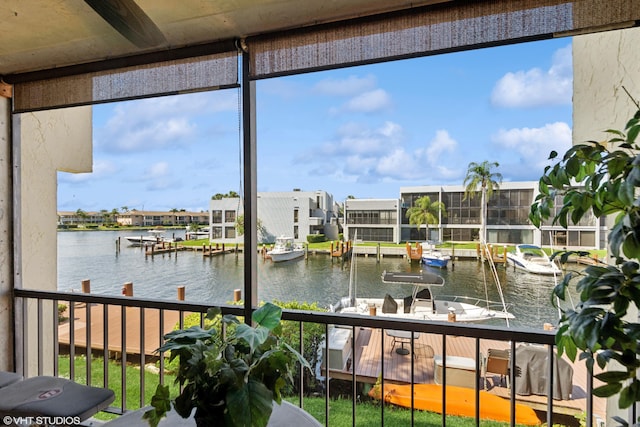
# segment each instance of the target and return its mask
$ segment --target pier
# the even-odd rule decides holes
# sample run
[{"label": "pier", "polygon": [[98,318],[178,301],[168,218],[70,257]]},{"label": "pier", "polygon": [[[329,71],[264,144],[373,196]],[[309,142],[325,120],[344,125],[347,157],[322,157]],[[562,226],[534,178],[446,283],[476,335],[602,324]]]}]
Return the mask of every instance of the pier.
[{"label": "pier", "polygon": [[494,264],[507,264],[507,246],[503,246],[500,254],[499,247],[491,244],[489,244],[482,250],[479,242],[476,247],[476,255],[478,259],[491,259]]},{"label": "pier", "polygon": [[353,249],[353,245],[352,241],[348,241],[344,242],[340,241],[335,243],[332,241],[331,246],[330,252],[331,256],[335,258],[340,258],[343,260],[350,258],[352,254]]}]

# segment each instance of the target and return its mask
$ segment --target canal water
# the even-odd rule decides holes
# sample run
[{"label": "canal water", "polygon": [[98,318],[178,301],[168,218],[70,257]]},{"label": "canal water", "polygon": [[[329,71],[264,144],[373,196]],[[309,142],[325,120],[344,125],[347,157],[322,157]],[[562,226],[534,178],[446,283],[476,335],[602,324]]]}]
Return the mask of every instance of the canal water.
[{"label": "canal water", "polygon": [[[133,282],[135,297],[176,300],[178,286],[186,286],[186,300],[199,303],[224,303],[233,300],[233,290],[243,288],[244,261],[242,256],[230,254],[208,258],[202,257],[202,252],[184,251],[168,255],[146,256],[141,248],[128,246],[124,236],[137,234],[131,231],[75,231],[58,233],[58,289],[62,291],[79,290],[83,279],[90,279],[92,293],[108,295],[120,295],[124,282]],[[309,254],[309,258],[280,263],[258,260],[258,299],[262,301],[297,301],[316,302],[321,307],[327,307],[348,294],[351,275],[359,297],[382,297],[387,293],[398,298],[410,294],[412,286],[397,286],[381,283],[382,271],[417,271],[427,267],[411,264],[399,257],[387,257],[378,262],[374,258],[357,257],[353,270],[349,261],[343,263],[325,255]],[[517,327],[540,328],[547,322],[556,324],[559,313],[552,303],[553,278],[534,275],[499,266],[498,272],[505,300],[516,317],[510,324]],[[499,294],[488,268],[474,260],[457,260],[454,268],[432,270],[445,277],[445,288],[434,290],[435,295],[458,295],[499,301]],[[118,237],[121,242],[120,252],[115,249]],[[174,236],[182,238],[184,233],[177,231]]]}]

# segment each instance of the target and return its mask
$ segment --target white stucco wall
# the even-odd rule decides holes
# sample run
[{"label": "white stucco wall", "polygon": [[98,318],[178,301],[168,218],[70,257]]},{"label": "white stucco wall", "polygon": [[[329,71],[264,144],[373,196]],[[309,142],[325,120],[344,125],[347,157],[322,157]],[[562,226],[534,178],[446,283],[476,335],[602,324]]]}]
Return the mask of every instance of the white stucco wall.
[{"label": "white stucco wall", "polygon": [[[91,107],[77,107],[66,109],[22,114],[15,118],[19,135],[14,135],[16,147],[14,161],[17,165],[16,196],[17,203],[15,207],[17,219],[15,237],[17,245],[15,268],[15,284],[17,288],[46,290],[53,291],[57,290],[57,239],[56,222],[57,200],[57,170],[73,172],[90,172],[92,168],[92,124]],[[36,373],[37,365],[37,330],[35,304],[29,309],[28,316],[29,322],[26,337],[30,349],[25,374],[32,375]],[[45,354],[52,354],[52,336],[45,334],[44,339]],[[48,306],[43,314],[45,319],[51,319],[53,306]],[[44,367],[44,373],[50,373],[53,365]]]},{"label": "white stucco wall", "polygon": [[574,94],[573,99],[573,144],[591,140],[601,141],[606,138],[605,129],[623,130],[625,124],[637,108],[623,89],[623,85],[636,100],[640,102],[640,56],[638,52],[638,43],[640,39],[640,28],[628,29],[573,37]]},{"label": "white stucco wall", "polygon": [[[640,56],[637,51],[640,40],[640,27],[624,30],[574,37],[573,44],[574,88],[573,109],[573,140],[574,144],[590,140],[602,141],[607,138],[606,129],[623,130],[626,123],[638,109],[624,90],[623,86],[636,101],[640,101]],[[631,421],[630,411],[619,409],[616,397],[607,400],[607,418],[604,425],[614,425],[613,416],[618,416]],[[630,314],[633,320],[637,321],[637,313]]]}]

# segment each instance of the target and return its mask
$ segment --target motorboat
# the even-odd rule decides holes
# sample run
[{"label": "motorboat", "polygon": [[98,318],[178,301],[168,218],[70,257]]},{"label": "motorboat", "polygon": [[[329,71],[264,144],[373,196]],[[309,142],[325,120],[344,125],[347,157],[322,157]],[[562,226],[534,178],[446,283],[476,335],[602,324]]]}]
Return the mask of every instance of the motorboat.
[{"label": "motorboat", "polygon": [[476,298],[461,296],[435,296],[432,291],[433,287],[442,288],[445,284],[445,279],[438,274],[424,271],[418,272],[391,272],[383,271],[381,278],[382,282],[389,285],[400,285],[409,284],[413,286],[412,294],[400,299],[393,298],[387,293],[384,298],[357,298],[353,296],[343,298],[335,305],[329,306],[329,311],[343,313],[352,313],[436,321],[480,322],[495,319],[513,319],[514,315],[508,311],[505,302],[494,302]]},{"label": "motorboat", "polygon": [[281,262],[295,259],[304,256],[305,250],[301,243],[295,243],[293,237],[289,237],[281,236],[276,239],[274,246],[271,250],[267,251],[266,255],[271,258],[273,262]]},{"label": "motorboat", "polygon": [[422,252],[421,259],[422,263],[430,267],[441,268],[447,268],[448,263],[451,257],[445,254],[441,251],[435,248],[433,243],[428,242],[426,243],[422,243]]},{"label": "motorboat", "polygon": [[561,270],[539,246],[528,244],[521,244],[516,246],[514,250],[507,253],[507,262],[515,268],[523,270],[531,273],[543,275],[558,275],[563,274]]},{"label": "motorboat", "polygon": [[200,239],[209,238],[210,229],[211,228],[207,227],[198,228],[194,230],[193,231],[191,226],[187,226],[186,228],[185,237],[186,240],[196,240]]},{"label": "motorboat", "polygon": [[165,237],[165,230],[155,229],[151,229],[153,230],[148,230],[146,235],[142,234],[138,236],[124,236],[131,246],[142,246],[148,244],[157,244],[162,242],[167,241]]},{"label": "motorboat", "polygon": [[426,265],[430,267],[441,268],[447,268],[448,263],[451,257],[442,253],[441,251],[437,250],[429,250],[427,251],[423,251],[422,258],[422,262]]}]

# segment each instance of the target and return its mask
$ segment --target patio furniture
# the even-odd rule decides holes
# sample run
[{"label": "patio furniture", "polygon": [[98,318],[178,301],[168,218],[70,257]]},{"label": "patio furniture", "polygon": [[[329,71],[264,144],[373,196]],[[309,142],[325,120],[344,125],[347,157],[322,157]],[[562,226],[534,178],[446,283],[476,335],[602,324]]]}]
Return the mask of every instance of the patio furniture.
[{"label": "patio furniture", "polygon": [[[476,363],[474,359],[456,356],[446,356],[446,386],[456,386],[470,388],[475,388],[476,378],[477,378]],[[437,384],[442,384],[443,378],[443,359],[441,355],[436,355],[434,358],[434,382]]]},{"label": "patio furniture", "polygon": [[0,371],[0,388],[2,388],[12,384],[19,381],[23,378],[21,375],[11,372],[4,371]]},{"label": "patio furniture", "polygon": [[[408,355],[411,351],[403,346],[406,344],[411,343],[412,337],[412,331],[392,330],[385,330],[386,335],[392,338],[392,343],[391,352],[393,351],[397,343],[400,343],[401,347],[396,349],[396,353],[403,355]],[[413,338],[414,340],[418,338],[420,334],[419,332],[413,332]]]},{"label": "patio furniture", "polygon": [[77,418],[79,421],[83,421],[105,408],[116,398],[113,391],[105,388],[82,385],[63,378],[46,376],[38,376],[14,382],[0,389],[0,416],[21,417]]},{"label": "patio furniture", "polygon": [[[516,350],[516,364],[521,370],[522,374],[522,378],[516,381],[515,392],[520,395],[548,395],[549,359],[548,361],[549,351],[547,347],[532,345],[520,345]],[[573,369],[569,363],[561,358],[554,353],[552,366],[555,373],[553,384],[553,399],[570,400],[573,387]]]},{"label": "patio furniture", "polygon": [[[288,427],[292,426],[301,427],[321,427],[322,425],[314,418],[302,409],[286,401],[282,401],[281,405],[275,404],[270,418],[267,427]],[[138,410],[130,412],[116,419],[106,423],[103,427],[149,427],[148,421],[142,418],[143,414],[151,407],[146,407]],[[159,427],[195,427],[195,422],[193,417],[183,418],[172,410],[167,413],[167,416],[160,421]]]},{"label": "patio furniture", "polygon": [[510,388],[510,350],[496,349],[492,348],[488,349],[486,361],[483,365],[483,372],[482,376],[484,379],[483,384],[484,386],[488,382],[487,373],[498,374],[500,377],[500,386],[505,379],[506,387]]}]

